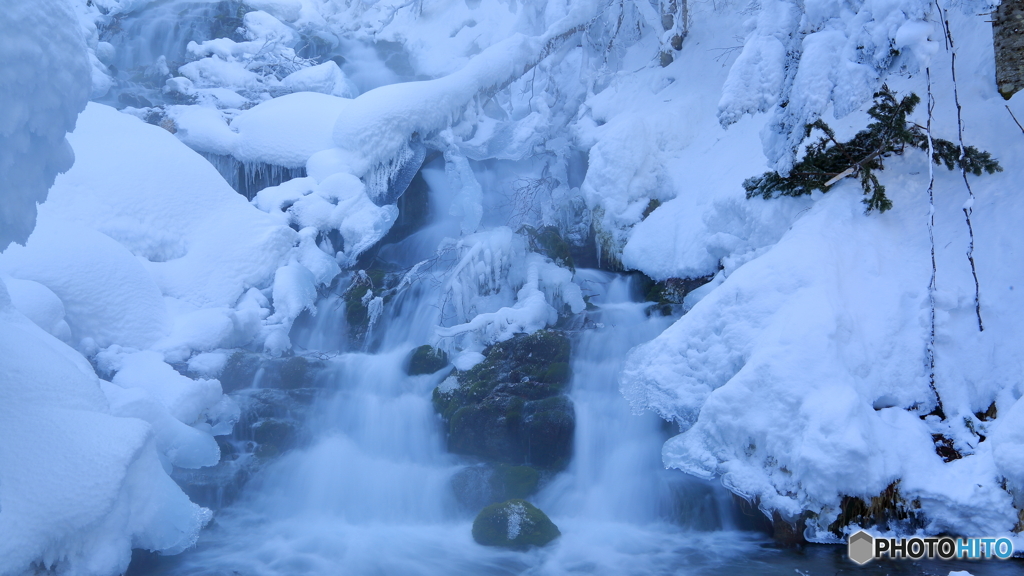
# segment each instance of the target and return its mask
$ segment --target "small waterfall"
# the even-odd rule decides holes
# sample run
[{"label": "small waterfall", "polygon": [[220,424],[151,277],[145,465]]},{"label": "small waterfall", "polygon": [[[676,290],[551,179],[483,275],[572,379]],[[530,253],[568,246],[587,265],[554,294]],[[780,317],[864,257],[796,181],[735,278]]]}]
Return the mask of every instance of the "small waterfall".
[{"label": "small waterfall", "polygon": [[[652,415],[633,415],[618,390],[617,373],[630,347],[658,335],[673,319],[645,313],[646,304],[632,301],[629,279],[612,273],[581,269],[576,272],[599,310],[591,315],[575,346],[571,395],[578,421],[573,462],[532,499],[562,528],[563,536],[551,546],[524,553],[484,547],[472,542],[470,526],[475,512],[457,504],[451,479],[474,461],[447,453],[443,430],[429,398],[446,373],[408,377],[403,364],[413,345],[424,341],[437,321],[436,291],[425,286],[405,292],[388,306],[380,321],[379,353],[338,353],[318,377],[328,396],[313,408],[301,433],[300,447],[284,454],[255,476],[237,503],[221,511],[196,550],[171,561],[166,573],[185,575],[242,574],[280,575],[389,574],[564,574],[592,564],[589,574],[657,573],[664,566],[680,565],[707,546],[716,530],[729,527],[720,497],[725,491],[662,468],[659,448],[666,435],[663,421]],[[343,305],[334,297],[322,300],[316,319],[301,329],[301,341],[312,346],[338,344],[332,333],[344,329]],[[748,549],[744,543],[725,549],[725,553]]]}]

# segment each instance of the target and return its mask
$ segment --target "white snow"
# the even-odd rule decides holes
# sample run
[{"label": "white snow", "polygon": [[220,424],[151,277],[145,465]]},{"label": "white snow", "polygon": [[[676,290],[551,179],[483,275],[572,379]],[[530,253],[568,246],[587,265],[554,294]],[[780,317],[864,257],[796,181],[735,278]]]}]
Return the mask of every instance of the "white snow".
[{"label": "white snow", "polygon": [[[919,151],[888,159],[880,176],[896,206],[886,214],[864,214],[858,183],[843,180],[827,194],[767,201],[744,199],[742,181],[769,168],[787,172],[799,155],[805,124],[826,116],[843,139],[864,126],[870,96],[884,81],[901,93],[925,94],[925,65],[936,83],[935,135],[950,139],[956,133],[948,50],[931,1],[867,0],[858,4],[766,0],[750,5],[689,3],[688,36],[668,67],[658,65],[668,37],[651,2],[319,2],[307,0],[245,0],[241,27],[233,38],[186,38],[175,28],[180,46],[100,34],[101,28],[155,11],[141,31],[173,26],[180,3],[125,0],[76,1],[75,12],[58,0],[18,1],[0,12],[0,195],[0,250],[0,272],[0,574],[24,573],[33,561],[59,574],[123,573],[133,546],[173,553],[191,545],[210,513],[188,502],[166,470],[214,465],[220,456],[214,436],[229,433],[240,412],[216,380],[236,346],[286,355],[296,319],[331,307],[321,296],[400,220],[396,196],[418,170],[427,186],[431,224],[377,255],[418,256],[393,296],[427,278],[439,301],[413,334],[448,351],[460,371],[482,362],[484,347],[586,310],[582,279],[533,250],[523,226],[552,226],[579,250],[593,230],[601,263],[658,279],[714,278],[686,296],[676,324],[631,353],[620,384],[636,410],[652,409],[681,427],[662,449],[666,466],[723,482],[730,490],[790,519],[811,511],[808,538],[836,542],[828,529],[846,495],[869,500],[893,484],[922,519],[924,534],[1009,535],[1024,501],[1024,383],[1020,368],[1022,302],[1019,227],[1024,205],[1013,185],[1024,177],[1021,138],[994,89],[990,31],[982,1],[963,3],[951,13],[967,142],[993,152],[1007,172],[971,180],[977,198],[969,199],[958,174],[936,170],[936,367],[933,390],[928,367],[930,248],[925,224],[927,168]],[[197,151],[247,173],[308,174],[261,190],[247,203]],[[124,114],[95,102],[82,111],[91,81],[93,98],[114,97],[141,81],[164,101]],[[985,332],[977,331],[962,209],[972,209]],[[390,317],[386,294],[362,287],[372,330]],[[935,453],[934,436],[947,438],[963,457],[947,463]],[[139,56],[153,51],[146,65],[119,71],[109,65]],[[298,54],[345,55],[321,63]],[[173,370],[185,362],[192,379]],[[941,401],[944,418],[929,414]]]},{"label": "white snow", "polygon": [[[953,15],[953,36],[959,40],[958,73],[969,139],[993,153],[1011,173],[973,179],[976,251],[984,244],[990,266],[979,270],[986,330],[979,334],[973,308],[973,283],[964,253],[967,237],[961,209],[967,193],[958,174],[936,169],[938,294],[935,387],[946,417],[921,419],[936,406],[926,363],[930,261],[926,222],[928,169],[920,152],[889,159],[880,175],[896,207],[885,214],[864,214],[857,182],[841,182],[826,195],[797,200],[742,200],[738,174],[758,175],[764,168],[733,154],[718,159],[693,146],[680,154],[686,167],[702,161],[716,180],[731,184],[731,192],[710,184],[692,192],[686,187],[633,229],[622,260],[659,278],[700,276],[724,266],[712,284],[686,303],[693,308],[658,338],[633,350],[622,378],[623,391],[637,409],[652,409],[679,424],[681,433],[664,444],[664,464],[705,478],[718,477],[730,489],[790,518],[811,510],[808,538],[833,542],[827,527],[837,516],[842,495],[870,499],[896,481],[901,499],[916,503],[927,533],[1008,534],[1016,523],[1021,470],[1014,463],[1019,398],[1024,391],[1011,348],[1020,346],[1020,331],[1009,321],[1024,312],[1024,304],[1009,287],[1021,283],[1019,267],[1001,265],[1021,249],[1009,222],[1022,206],[1010,193],[1021,148],[1019,129],[1006,123],[1006,111],[987,75],[992,68],[986,25],[973,16]],[[881,76],[864,85],[866,92],[842,89],[823,73],[844,64],[825,48],[843,46],[825,30],[802,38],[803,52],[786,108],[767,119],[769,139],[789,137],[776,130],[782,117],[805,123],[824,111],[831,95],[868,94]],[[906,14],[894,12],[860,32],[860,41],[874,34],[873,47],[895,32],[921,58],[930,54],[937,98],[935,135],[949,139],[957,134],[948,52],[932,50],[921,11],[906,7]],[[905,78],[890,73],[886,81],[899,92],[926,92],[923,74]],[[964,458],[946,463],[936,454],[931,435],[948,438]],[[838,125],[842,138],[864,123],[853,114]],[[978,418],[994,400],[1000,413],[993,424]],[[831,100],[841,115],[857,106],[858,96],[843,103]],[[725,85],[750,77],[737,74],[740,58]],[[748,119],[730,127],[748,131]],[[875,19],[883,9],[867,3]],[[757,29],[767,34],[762,11]],[[923,104],[915,116],[923,123]]]},{"label": "white snow", "polygon": [[0,282],[0,377],[5,384],[0,389],[0,506],[0,573],[21,574],[34,562],[70,574],[118,574],[126,569],[133,546],[174,553],[192,545],[211,513],[191,503],[160,466],[150,426],[141,420],[112,415],[98,379],[84,358],[22,316],[11,305],[5,287]]},{"label": "white snow", "polygon": [[242,113],[230,125],[239,134],[233,155],[242,162],[260,162],[288,167],[303,167],[313,154],[333,146],[332,135],[332,125],[341,113],[347,110],[347,100],[334,96],[310,92],[300,92],[272,99]]},{"label": "white snow", "polygon": [[85,45],[75,14],[66,0],[41,0],[37,2],[15,2],[0,9],[0,61],[4,62],[0,77],[0,94],[4,95],[4,105],[0,107],[0,189],[3,193],[3,201],[0,205],[0,251],[12,242],[24,243],[35,224],[36,203],[44,201],[55,176],[71,167],[74,157],[63,136],[72,128],[89,95],[91,73]]}]

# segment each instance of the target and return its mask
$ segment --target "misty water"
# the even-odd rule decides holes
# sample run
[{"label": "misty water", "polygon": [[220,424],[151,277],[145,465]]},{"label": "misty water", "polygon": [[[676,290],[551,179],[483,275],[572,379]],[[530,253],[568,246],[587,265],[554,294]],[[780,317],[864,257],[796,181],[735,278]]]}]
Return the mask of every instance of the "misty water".
[{"label": "misty water", "polygon": [[[470,534],[475,511],[457,499],[452,478],[480,462],[448,453],[442,422],[431,404],[431,394],[451,369],[431,375],[408,376],[402,368],[411,350],[429,339],[438,319],[439,287],[447,280],[443,266],[427,272],[436,282],[420,282],[397,296],[371,324],[366,346],[355,350],[345,339],[344,280],[319,302],[317,315],[297,324],[292,335],[301,353],[326,359],[328,368],[317,376],[322,394],[301,424],[299,444],[256,471],[231,503],[219,509],[193,549],[168,558],[138,551],[128,573],[191,576],[236,575],[254,576],[599,574],[603,575],[706,574],[943,574],[963,568],[976,575],[1017,573],[1016,563],[887,562],[858,567],[845,558],[844,546],[811,545],[796,549],[776,547],[758,511],[744,506],[716,481],[703,481],[662,466],[661,445],[676,429],[652,414],[635,414],[619,391],[618,375],[629,351],[667,328],[677,317],[660,315],[625,275],[587,268],[576,269],[576,278],[593,306],[583,322],[569,328],[573,345],[569,394],[575,406],[576,425],[572,460],[564,470],[546,478],[531,501],[550,516],[563,535],[547,547],[518,552],[477,545]],[[239,2],[184,2],[169,0],[147,4],[144,11],[126,14],[101,35],[117,47],[118,84],[105,99],[120,107],[163,102],[161,66],[184,62],[186,43],[233,34]],[[459,222],[449,215],[454,191],[443,188],[443,163],[420,172],[429,187],[428,216],[410,235],[381,248],[376,256],[394,269],[405,269],[434,254],[445,237],[459,238]],[[348,57],[345,69],[364,90],[401,78],[402,71],[384,67],[382,51],[363,48]],[[488,166],[474,163],[480,182],[514,178],[514,167],[487,174]],[[313,45],[303,55],[325,58],[342,54],[322,53]],[[485,197],[485,206],[501,204],[497,199]]]}]

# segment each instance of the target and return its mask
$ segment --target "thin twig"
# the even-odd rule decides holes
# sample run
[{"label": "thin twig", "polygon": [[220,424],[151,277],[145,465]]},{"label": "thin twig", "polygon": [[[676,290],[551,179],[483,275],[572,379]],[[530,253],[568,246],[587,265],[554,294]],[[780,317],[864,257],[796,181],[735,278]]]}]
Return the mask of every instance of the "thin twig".
[{"label": "thin twig", "polygon": [[1024,128],[1021,124],[1016,118],[1012,111],[1007,104],[1005,107],[1019,128],[1024,132]]},{"label": "thin twig", "polygon": [[935,385],[936,380],[935,359],[936,333],[936,305],[935,300],[937,285],[937,276],[936,255],[934,231],[935,216],[934,193],[934,165],[931,161],[934,151],[931,129],[934,105],[934,101],[929,67],[926,71],[928,93],[927,94],[927,110],[928,114],[926,131],[928,143],[928,159],[929,173],[928,196],[929,203],[928,228],[931,256],[931,275],[929,287],[930,331],[927,349],[927,356],[929,367],[929,385],[935,396],[939,412],[944,415],[941,399]]},{"label": "thin twig", "polygon": [[962,105],[960,104],[956,76],[956,60],[957,52],[954,44],[945,10],[941,8],[936,0],[936,4],[939,9],[942,23],[951,53],[951,70],[954,92],[954,97],[957,113],[958,137],[960,155],[959,160],[962,176],[969,195],[969,201],[964,205],[963,210],[969,234],[969,242],[967,252],[967,256],[971,269],[975,285],[975,307],[979,331],[984,331],[980,303],[980,286],[974,256],[974,232],[971,218],[975,197],[968,178],[964,161],[965,155],[965,147],[963,141]]}]

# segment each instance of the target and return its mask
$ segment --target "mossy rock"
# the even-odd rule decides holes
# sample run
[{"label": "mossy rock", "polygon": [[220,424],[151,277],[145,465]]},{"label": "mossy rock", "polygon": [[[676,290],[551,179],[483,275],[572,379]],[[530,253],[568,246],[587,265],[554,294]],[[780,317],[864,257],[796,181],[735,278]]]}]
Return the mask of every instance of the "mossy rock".
[{"label": "mossy rock", "polygon": [[569,363],[571,350],[570,341],[564,333],[551,330],[543,330],[527,335],[519,335],[509,340],[495,344],[487,353],[484,361],[467,371],[457,373],[460,388],[470,401],[481,400],[499,384],[546,384],[549,389],[544,392],[547,396],[557,393],[570,381]]},{"label": "mossy rock", "polygon": [[525,404],[521,435],[527,462],[539,467],[558,470],[565,468],[571,458],[572,454],[575,426],[575,417],[574,406],[567,396],[556,396]]},{"label": "mossy rock", "polygon": [[475,403],[460,407],[450,419],[448,450],[454,453],[478,456],[491,461],[513,464],[523,464],[527,456],[522,439],[522,415],[526,402],[521,398],[508,395],[491,396],[479,403]]},{"label": "mossy rock", "polygon": [[490,480],[495,492],[501,494],[500,500],[525,498],[535,493],[538,487],[540,475],[537,469],[529,466],[513,466],[501,464],[495,466]]},{"label": "mossy rock", "polygon": [[474,540],[480,545],[504,547],[519,550],[524,550],[534,547],[545,546],[561,535],[556,525],[540,510],[525,500],[513,499],[485,507],[474,520],[472,531]]},{"label": "mossy rock", "polygon": [[490,347],[484,361],[467,371],[457,371],[433,391],[432,403],[448,427],[448,448],[451,452],[479,457],[491,462],[513,465],[528,465],[548,469],[561,469],[571,456],[575,421],[573,404],[563,393],[571,378],[569,362],[571,347],[568,337],[560,331],[544,330],[528,335],[520,335]]},{"label": "mossy rock", "polygon": [[442,350],[437,349],[429,345],[423,345],[413,350],[408,359],[406,365],[406,373],[411,376],[415,375],[432,374],[448,366],[449,362],[447,353]]},{"label": "mossy rock", "polygon": [[311,361],[304,357],[300,356],[294,356],[281,362],[278,371],[279,380],[274,387],[285,389],[291,389],[308,388],[313,387],[314,381],[317,374],[324,366],[323,362],[317,361]]},{"label": "mossy rock", "polygon": [[570,244],[564,240],[555,226],[547,226],[537,229],[530,226],[525,226],[520,230],[527,236],[531,250],[552,259],[557,264],[575,272],[575,268]]},{"label": "mossy rock", "polygon": [[263,359],[260,355],[242,350],[236,350],[228,359],[219,377],[223,392],[227,393],[250,387],[253,383],[256,374],[261,366]]},{"label": "mossy rock", "polygon": [[449,422],[448,448],[451,452],[479,457],[492,462],[514,465],[528,465],[546,469],[562,469],[571,458],[575,426],[574,408],[570,399],[564,396],[557,396],[529,402],[519,397],[506,394],[494,394],[479,402],[460,407],[454,413]]}]

